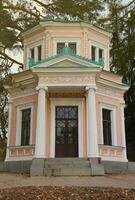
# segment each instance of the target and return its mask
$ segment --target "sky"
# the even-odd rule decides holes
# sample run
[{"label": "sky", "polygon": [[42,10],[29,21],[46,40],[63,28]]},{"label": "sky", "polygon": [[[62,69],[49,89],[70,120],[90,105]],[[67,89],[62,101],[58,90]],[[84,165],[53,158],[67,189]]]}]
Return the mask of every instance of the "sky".
[{"label": "sky", "polygon": [[[18,61],[22,63],[23,61],[23,52],[11,51],[7,53],[9,54],[9,55]],[[15,65],[11,68],[11,72],[13,73],[17,73],[18,71],[18,67],[19,66]],[[127,3],[131,1],[132,0],[122,0],[124,4],[125,3],[126,4]],[[17,0],[12,0],[15,1]]]}]

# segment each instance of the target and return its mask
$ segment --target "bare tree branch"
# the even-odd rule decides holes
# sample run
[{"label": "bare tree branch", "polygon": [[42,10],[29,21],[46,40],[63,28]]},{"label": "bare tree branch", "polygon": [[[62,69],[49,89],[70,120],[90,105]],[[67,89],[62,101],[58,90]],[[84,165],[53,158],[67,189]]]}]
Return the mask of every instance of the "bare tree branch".
[{"label": "bare tree branch", "polygon": [[21,11],[29,14],[37,18],[40,18],[39,12],[38,14],[31,11],[33,10],[30,10],[30,11],[22,7],[10,5],[11,6],[3,6],[3,9],[15,11]]},{"label": "bare tree branch", "polygon": [[49,6],[53,4],[45,4],[38,0],[32,0],[41,6],[47,9],[48,9]]},{"label": "bare tree branch", "polygon": [[19,65],[22,69],[23,68],[23,64],[12,58],[8,55],[5,53],[1,51],[0,52],[1,57],[2,55],[1,59],[7,59],[12,62],[12,66],[14,62],[15,64]]},{"label": "bare tree branch", "polygon": [[132,0],[131,2],[121,8],[123,9],[127,8],[134,3],[135,5],[135,0]]}]

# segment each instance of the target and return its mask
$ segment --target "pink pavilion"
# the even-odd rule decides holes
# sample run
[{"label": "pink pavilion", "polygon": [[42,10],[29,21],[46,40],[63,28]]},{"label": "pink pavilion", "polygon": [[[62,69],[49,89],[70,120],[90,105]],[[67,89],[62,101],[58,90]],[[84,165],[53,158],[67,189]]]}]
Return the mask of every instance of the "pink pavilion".
[{"label": "pink pavilion", "polygon": [[77,21],[73,22],[53,20],[48,20],[41,23],[23,34],[24,44],[24,66],[23,71],[13,75],[13,86],[8,86],[9,96],[9,116],[8,139],[6,161],[12,170],[17,171],[30,171],[31,175],[102,175],[107,172],[111,172],[125,169],[127,162],[124,120],[124,104],[123,96],[128,87],[122,83],[121,77],[110,72],[110,55],[109,57],[111,34],[86,22]]}]

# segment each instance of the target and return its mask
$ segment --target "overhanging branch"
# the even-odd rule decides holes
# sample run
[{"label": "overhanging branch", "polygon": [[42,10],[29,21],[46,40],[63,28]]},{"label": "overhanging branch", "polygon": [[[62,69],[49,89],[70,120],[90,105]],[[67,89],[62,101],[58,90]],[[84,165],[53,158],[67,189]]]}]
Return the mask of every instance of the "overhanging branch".
[{"label": "overhanging branch", "polygon": [[0,50],[1,59],[4,59],[2,60],[7,59],[11,62],[12,62],[12,66],[15,62],[15,64],[19,65],[20,68],[23,68],[23,64],[12,58],[8,55],[5,53],[1,51]]}]

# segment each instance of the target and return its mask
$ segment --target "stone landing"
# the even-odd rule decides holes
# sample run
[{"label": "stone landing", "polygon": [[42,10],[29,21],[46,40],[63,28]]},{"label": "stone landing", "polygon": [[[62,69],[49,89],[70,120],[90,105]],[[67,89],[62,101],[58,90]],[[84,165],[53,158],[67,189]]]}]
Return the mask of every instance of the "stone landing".
[{"label": "stone landing", "polygon": [[30,171],[31,176],[87,176],[104,175],[104,167],[101,163],[99,158],[45,158],[47,159],[41,158],[37,158],[33,159]]}]

